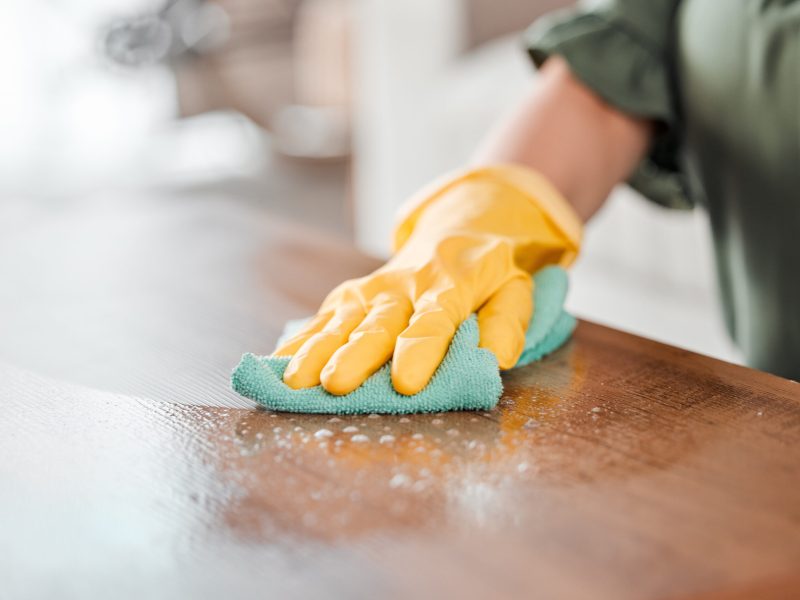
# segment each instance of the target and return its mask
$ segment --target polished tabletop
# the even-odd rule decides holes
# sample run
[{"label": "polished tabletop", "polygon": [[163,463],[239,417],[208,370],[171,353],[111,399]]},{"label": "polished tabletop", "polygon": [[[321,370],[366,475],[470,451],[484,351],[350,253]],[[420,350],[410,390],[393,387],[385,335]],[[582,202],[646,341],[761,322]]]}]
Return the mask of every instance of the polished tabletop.
[{"label": "polished tabletop", "polygon": [[581,321],[570,343],[543,361],[504,375],[505,393],[493,411],[401,416],[333,416],[280,414],[259,409],[229,389],[229,374],[242,352],[269,353],[284,320],[310,313],[332,285],[376,266],[341,241],[223,197],[106,197],[69,210],[25,211],[4,216],[0,250],[0,598],[705,598],[800,597],[800,384]]}]

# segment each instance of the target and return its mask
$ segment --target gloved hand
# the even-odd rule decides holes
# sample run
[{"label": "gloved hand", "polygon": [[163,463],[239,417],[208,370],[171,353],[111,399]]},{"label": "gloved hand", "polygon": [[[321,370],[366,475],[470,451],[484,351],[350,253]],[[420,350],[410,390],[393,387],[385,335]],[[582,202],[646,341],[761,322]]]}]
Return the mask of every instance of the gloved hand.
[{"label": "gloved hand", "polygon": [[458,325],[477,310],[481,346],[494,352],[501,369],[512,368],[522,352],[525,332],[533,310],[531,273],[548,264],[568,265],[578,253],[582,224],[565,200],[541,175],[516,165],[478,168],[439,181],[420,192],[402,211],[394,235],[394,256],[371,275],[343,282],[329,294],[311,323],[275,351],[274,355],[293,356],[284,373],[284,382],[293,389],[322,385],[330,394],[348,394],[390,359],[393,386],[400,394],[413,395],[425,387],[445,355]]}]

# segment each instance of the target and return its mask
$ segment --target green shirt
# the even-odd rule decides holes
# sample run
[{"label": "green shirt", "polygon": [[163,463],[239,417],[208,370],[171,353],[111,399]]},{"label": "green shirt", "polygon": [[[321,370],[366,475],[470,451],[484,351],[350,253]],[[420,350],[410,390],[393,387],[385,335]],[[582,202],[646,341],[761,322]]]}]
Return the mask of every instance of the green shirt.
[{"label": "green shirt", "polygon": [[540,65],[550,53],[564,55],[575,75],[607,102],[629,114],[655,119],[660,125],[649,155],[631,179],[631,184],[651,200],[672,208],[704,207],[710,215],[719,282],[728,329],[752,366],[800,381],[800,0],[607,0],[540,19],[526,34],[533,61]]}]

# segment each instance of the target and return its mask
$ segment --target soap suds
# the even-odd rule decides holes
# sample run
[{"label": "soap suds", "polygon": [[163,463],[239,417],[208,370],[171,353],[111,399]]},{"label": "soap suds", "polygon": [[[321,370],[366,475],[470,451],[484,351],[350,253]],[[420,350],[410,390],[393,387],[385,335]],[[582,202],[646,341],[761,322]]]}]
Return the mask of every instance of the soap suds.
[{"label": "soap suds", "polygon": [[398,473],[391,478],[388,485],[392,488],[396,488],[405,486],[409,484],[411,480],[406,474]]}]

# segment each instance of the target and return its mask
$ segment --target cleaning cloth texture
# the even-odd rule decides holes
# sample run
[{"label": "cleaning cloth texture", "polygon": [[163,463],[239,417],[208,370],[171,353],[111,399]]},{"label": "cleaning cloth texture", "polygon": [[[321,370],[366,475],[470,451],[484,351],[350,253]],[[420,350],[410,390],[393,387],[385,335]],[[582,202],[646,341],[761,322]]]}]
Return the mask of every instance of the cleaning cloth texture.
[{"label": "cleaning cloth texture", "polygon": [[[390,414],[460,410],[486,410],[494,407],[502,394],[502,383],[496,358],[492,352],[478,347],[479,335],[477,320],[474,314],[460,325],[445,357],[427,386],[416,394],[408,396],[397,393],[392,386],[389,363],[383,366],[352,392],[339,396],[331,394],[319,386],[302,389],[291,389],[281,379],[291,357],[259,356],[246,352],[232,374],[232,386],[235,391],[272,410],[288,412],[346,414],[375,413]],[[540,270],[534,277],[534,312],[526,332],[524,351],[514,368],[529,364],[556,350],[567,341],[575,327],[575,319],[564,311],[563,305],[567,290],[567,274],[561,267],[552,266]],[[306,320],[287,322],[282,338],[292,335]]]}]

